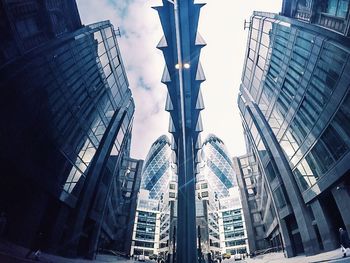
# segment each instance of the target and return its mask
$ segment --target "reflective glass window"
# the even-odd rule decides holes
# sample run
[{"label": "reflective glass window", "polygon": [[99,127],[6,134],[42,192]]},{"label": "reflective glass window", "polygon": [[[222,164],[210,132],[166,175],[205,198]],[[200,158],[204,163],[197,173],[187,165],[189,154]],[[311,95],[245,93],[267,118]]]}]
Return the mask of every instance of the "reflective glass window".
[{"label": "reflective glass window", "polygon": [[277,207],[280,209],[286,206],[287,204],[284,194],[281,188],[282,187],[278,187],[273,193],[275,198],[274,197]]},{"label": "reflective glass window", "polygon": [[337,131],[334,129],[332,125],[329,125],[327,129],[324,132],[321,137],[321,139],[331,153],[335,160],[337,160],[342,156],[348,151],[348,148],[344,141]]},{"label": "reflective glass window", "polygon": [[276,172],[273,166],[272,161],[270,161],[266,167],[265,172],[269,182],[272,182],[276,177]]},{"label": "reflective glass window", "polygon": [[320,171],[319,174],[322,174],[326,172],[333,163],[334,162],[330,154],[325,147],[322,141],[318,141],[315,145],[311,151],[311,153],[315,161],[316,168]]}]

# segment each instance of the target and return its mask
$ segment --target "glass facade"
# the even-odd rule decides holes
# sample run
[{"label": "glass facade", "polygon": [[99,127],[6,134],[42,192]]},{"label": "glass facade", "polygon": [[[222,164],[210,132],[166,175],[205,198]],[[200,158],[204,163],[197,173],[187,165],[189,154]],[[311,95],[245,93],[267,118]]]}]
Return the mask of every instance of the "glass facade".
[{"label": "glass facade", "polygon": [[302,1],[290,0],[286,0],[284,4],[284,8],[282,10],[282,14],[293,18],[320,26],[331,30],[346,36],[349,36],[349,28],[348,30],[349,20],[348,16],[349,8],[349,0],[312,0]]},{"label": "glass facade", "polygon": [[22,55],[48,42],[53,39],[64,36],[82,27],[82,25],[75,0],[64,2],[58,0],[54,1],[24,0],[22,1],[4,1],[0,6],[0,16],[1,20],[0,33],[2,40],[2,44],[0,48],[0,68],[13,61],[21,58]]},{"label": "glass facade", "polygon": [[[26,55],[8,63],[0,68],[1,76],[0,82],[1,92],[0,99],[1,117],[8,122],[6,129],[6,136],[1,136],[0,140],[6,155],[1,164],[4,168],[4,175],[1,179],[1,185],[8,185],[11,191],[3,191],[2,196],[1,210],[5,210],[14,218],[27,218],[28,207],[39,207],[38,217],[22,223],[24,229],[9,229],[9,236],[14,239],[27,233],[27,240],[21,240],[23,246],[28,246],[35,237],[36,230],[33,226],[49,229],[47,247],[54,250],[55,246],[64,246],[73,236],[77,240],[85,240],[84,229],[88,224],[75,222],[94,222],[97,233],[103,233],[103,241],[112,242],[115,235],[103,230],[102,221],[108,222],[112,228],[117,226],[114,222],[121,216],[113,210],[121,209],[135,189],[133,180],[127,180],[122,173],[122,160],[129,157],[133,116],[135,108],[113,26],[106,21],[78,28],[75,32],[66,32],[59,37],[43,43],[38,48],[26,51]],[[97,248],[90,247],[80,251],[73,244],[68,255],[80,253],[90,257]],[[8,207],[13,198],[19,204],[15,207]],[[14,163],[21,159],[20,169],[14,169]],[[93,240],[88,243],[97,246],[98,236]],[[108,201],[112,202],[112,206],[105,206]],[[114,184],[113,191],[106,191]],[[122,193],[121,186],[125,187],[126,191]],[[92,219],[88,216],[92,214],[97,215]],[[107,196],[113,192],[112,200]],[[45,198],[38,198],[44,193]],[[67,216],[60,217],[61,212]]]},{"label": "glass facade", "polygon": [[[57,135],[64,144],[71,146],[70,150],[74,152],[75,156],[70,159],[73,165],[63,187],[65,191],[71,194],[79,181],[84,181],[91,162],[98,148],[115,112],[120,108],[123,101],[122,98],[130,97],[130,92],[127,79],[121,63],[120,55],[112,32],[113,28],[107,24],[104,27],[102,23],[99,25],[94,24],[94,28],[90,28],[91,35],[87,38],[83,34],[76,36],[75,46],[62,49],[55,54],[55,65],[57,70],[60,70],[60,65],[64,65],[67,73],[62,75],[62,81],[73,84],[76,89],[63,95],[59,87],[51,91],[50,101],[49,101],[51,108],[57,110],[51,112],[53,120],[57,129]],[[125,135],[128,131],[129,125],[135,107],[131,104],[129,112],[125,115],[120,129],[114,142],[111,154],[118,156]],[[66,130],[69,123],[73,121],[75,117],[70,108],[64,106],[72,104],[80,110],[85,110],[81,125],[76,125],[73,129],[73,133],[84,129],[86,133],[79,138],[72,136],[72,130]],[[91,74],[79,80],[80,74],[79,69],[83,64],[88,73],[91,69]],[[93,103],[87,104],[94,93],[98,96]],[[83,88],[79,89],[84,82],[89,85],[90,91]],[[78,184],[82,187],[82,183]]]},{"label": "glass facade", "polygon": [[[267,187],[264,188],[268,197],[272,200],[272,211],[276,209],[277,222],[286,221],[295,226],[294,231],[300,231],[297,238],[295,232],[286,234],[281,231],[282,238],[287,239],[293,236],[294,248],[286,254],[293,255],[298,253],[315,254],[317,250],[308,247],[307,240],[314,238],[327,243],[320,234],[312,233],[308,236],[303,235],[302,226],[311,227],[312,215],[305,205],[320,202],[312,199],[318,196],[328,195],[333,183],[340,183],[350,167],[345,163],[349,156],[349,138],[348,129],[349,109],[349,83],[348,79],[349,51],[347,40],[334,33],[316,26],[303,23],[286,17],[268,13],[255,12],[252,16],[247,47],[245,66],[243,69],[242,80],[238,101],[249,152],[256,157]],[[328,1],[328,12],[337,12],[339,5],[338,1]],[[287,6],[290,1],[284,1],[284,12],[287,13]],[[305,210],[302,217],[299,210]],[[315,1],[305,4],[305,8]],[[321,229],[324,233],[331,230]]]},{"label": "glass facade", "polygon": [[212,190],[216,193],[217,197],[223,197],[228,195],[229,193],[228,189],[234,186],[235,174],[232,165],[232,161],[223,142],[219,138],[214,135],[209,135],[203,143],[202,150],[203,159],[206,164],[203,171],[203,175],[208,181]]},{"label": "glass facade", "polygon": [[156,140],[152,145],[148,154],[145,160],[145,163],[143,168],[142,177],[141,188],[150,191],[150,198],[154,199],[159,200],[161,196],[165,191],[171,179],[173,179],[174,175],[171,165],[171,156],[172,152],[169,139],[165,134]]},{"label": "glass facade", "polygon": [[[248,51],[247,66],[243,75],[243,86],[247,88],[259,107],[269,125],[291,163],[291,168],[295,170],[296,177],[300,178],[302,187],[307,189],[307,185],[311,186],[318,180],[319,176],[327,172],[334,162],[343,156],[348,150],[346,130],[347,130],[347,122],[341,125],[336,124],[340,116],[346,120],[346,114],[347,96],[342,103],[338,113],[331,120],[327,120],[327,128],[323,131],[316,126],[322,121],[322,113],[333,103],[331,99],[337,88],[349,54],[346,50],[346,47],[320,37],[316,32],[308,31],[301,27],[293,27],[284,21],[256,16],[252,20],[251,40]],[[251,128],[253,138],[259,146],[260,138],[253,122],[246,116],[247,128]],[[306,146],[308,137],[321,137],[308,154],[305,154],[311,149]],[[268,64],[260,53],[261,48],[269,48]],[[260,74],[264,68],[266,73]],[[330,143],[337,141],[337,145]],[[294,168],[298,162],[298,169]],[[282,67],[283,71],[277,70]],[[315,166],[316,161],[319,167]],[[268,37],[268,41],[263,39]],[[264,156],[264,152],[259,155]],[[255,39],[259,40],[258,44]]]},{"label": "glass facade", "polygon": [[243,213],[242,205],[240,195],[240,191],[237,185],[234,187],[229,189],[229,195],[226,197],[219,200],[220,209],[219,210],[219,218],[221,250],[222,253],[229,253],[232,255],[241,254],[243,258],[243,254],[249,253],[249,248],[248,244],[246,227],[245,220]]},{"label": "glass facade", "polygon": [[159,229],[160,225],[159,200],[149,199],[150,194],[149,191],[142,189],[139,194],[137,209],[135,219],[133,234],[133,238],[131,250],[131,255],[147,255],[158,254],[159,244]]}]

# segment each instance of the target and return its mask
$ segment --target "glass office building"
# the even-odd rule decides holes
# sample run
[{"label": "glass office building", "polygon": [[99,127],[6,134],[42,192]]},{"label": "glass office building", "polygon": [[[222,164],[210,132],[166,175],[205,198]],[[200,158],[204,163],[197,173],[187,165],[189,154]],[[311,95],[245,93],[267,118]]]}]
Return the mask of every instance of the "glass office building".
[{"label": "glass office building", "polygon": [[246,255],[250,253],[249,249],[246,226],[245,217],[242,207],[241,195],[240,190],[238,186],[235,186],[229,189],[229,193],[226,197],[219,199],[219,217],[220,241],[221,253],[228,253],[236,259],[243,259]]},{"label": "glass office building", "polygon": [[275,211],[273,206],[271,197],[266,190],[266,185],[259,168],[258,163],[253,154],[247,154],[243,156],[233,158],[234,169],[237,177],[237,184],[240,190],[241,201],[245,224],[247,237],[247,244],[249,244],[249,254],[254,255],[258,255],[262,253],[277,251],[282,251],[283,247],[282,243]]},{"label": "glass office building", "polygon": [[[2,65],[0,75],[0,101],[1,117],[7,125],[2,125],[0,141],[2,154],[0,161],[2,167],[0,209],[8,214],[9,221],[6,238],[23,246],[29,247],[39,231],[45,232],[45,244],[44,251],[71,256],[81,255],[91,257],[97,250],[99,237],[103,234],[106,242],[114,243],[115,236],[112,230],[117,227],[118,215],[115,211],[120,210],[130,197],[122,195],[120,181],[124,176],[121,172],[122,160],[129,157],[132,123],[135,108],[113,27],[109,22],[105,21],[82,27],[74,31],[66,31],[56,38],[49,40]],[[107,233],[104,227],[106,220],[113,223]],[[20,1],[25,5],[33,1]],[[111,193],[116,195],[110,198]]]},{"label": "glass office building", "polygon": [[153,143],[146,158],[145,163],[143,167],[142,174],[141,190],[138,199],[137,215],[135,221],[132,253],[135,255],[145,254],[146,255],[157,254],[161,255],[164,259],[169,257],[172,254],[169,237],[174,223],[174,206],[176,202],[176,192],[177,184],[174,163],[172,162],[173,154],[170,141],[166,135],[162,135]]},{"label": "glass office building", "polygon": [[202,148],[202,153],[203,159],[206,164],[204,168],[203,173],[205,177],[208,181],[212,189],[216,194],[218,198],[224,197],[229,195],[228,189],[234,186],[235,182],[235,173],[233,169],[232,162],[225,146],[221,139],[216,136],[211,134],[204,140]]},{"label": "glass office building", "polygon": [[217,195],[211,185],[210,181],[206,179],[204,174],[201,176],[197,175],[196,182],[196,223],[197,227],[198,243],[200,244],[198,253],[199,257],[205,262],[209,262],[214,259],[221,255],[220,240],[219,217],[219,203]]},{"label": "glass office building", "polygon": [[174,176],[173,170],[171,166],[171,156],[172,152],[170,142],[166,135],[162,135],[153,143],[146,158],[142,173],[142,177],[141,188],[149,191],[150,198],[158,200],[165,191],[170,181]]},{"label": "glass office building", "polygon": [[0,17],[1,21],[0,30],[1,39],[0,52],[0,68],[12,62],[25,54],[51,40],[63,36],[68,33],[77,30],[82,27],[80,18],[75,0],[68,0],[64,1],[60,0],[51,1],[29,0],[5,0],[0,2]]},{"label": "glass office building", "polygon": [[150,194],[148,190],[141,189],[139,194],[137,207],[134,227],[133,232],[133,238],[131,250],[131,255],[148,255],[158,254],[159,244],[160,218],[160,214],[159,210],[160,200],[151,199]]},{"label": "glass office building", "polygon": [[[324,17],[335,19],[349,6],[348,1],[305,1],[303,9],[296,1],[284,1],[282,15],[256,12],[251,16],[246,55],[238,103],[247,140],[248,150],[258,162],[264,179],[264,190],[271,198],[271,205],[282,241],[288,257],[303,253],[310,255],[333,249],[339,246],[337,228],[342,227],[349,229],[349,185],[349,148],[350,128],[349,60],[350,50],[346,31],[334,29],[335,24],[321,22]],[[311,3],[308,9],[312,15],[307,24],[298,14],[307,7]],[[331,16],[333,2],[341,2],[345,5],[337,6],[336,16]],[[326,15],[322,11],[322,4],[326,5]],[[347,18],[338,18],[347,24]]]}]

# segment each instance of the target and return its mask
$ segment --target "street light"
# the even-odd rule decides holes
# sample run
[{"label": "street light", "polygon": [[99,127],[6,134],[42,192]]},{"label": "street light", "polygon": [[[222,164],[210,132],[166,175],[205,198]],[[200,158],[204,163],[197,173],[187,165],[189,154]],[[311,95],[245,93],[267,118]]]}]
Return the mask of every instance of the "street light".
[{"label": "street light", "polygon": [[182,64],[177,63],[175,66],[176,69],[182,69],[180,68],[189,69],[190,68],[190,64],[189,63],[185,63],[181,65]]}]

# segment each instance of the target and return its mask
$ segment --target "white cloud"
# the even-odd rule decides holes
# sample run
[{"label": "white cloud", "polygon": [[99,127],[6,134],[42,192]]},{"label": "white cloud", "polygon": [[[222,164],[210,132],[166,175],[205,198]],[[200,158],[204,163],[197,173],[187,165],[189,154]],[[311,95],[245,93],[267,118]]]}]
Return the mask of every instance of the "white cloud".
[{"label": "white cloud", "polygon": [[165,100],[166,96],[166,86],[160,82],[164,64],[163,57],[161,51],[157,50],[156,46],[162,35],[162,32],[157,12],[152,7],[152,1],[133,0],[129,1],[87,0],[78,0],[77,2],[83,24],[88,24],[104,20],[110,20],[113,25],[120,28],[122,35],[118,40],[124,64],[126,68],[128,78],[135,102],[136,108],[133,130],[132,149],[132,157],[137,158],[144,159],[152,143],[161,135],[167,133],[168,123],[168,113],[164,111]]},{"label": "white cloud", "polygon": [[[164,111],[166,88],[160,81],[164,64],[163,56],[156,46],[162,35],[161,27],[157,12],[150,8],[159,4],[159,0],[146,1],[142,0],[116,1],[112,0],[78,0],[78,6],[83,23],[87,24],[103,20],[110,20],[115,27],[120,27],[123,36],[118,40],[136,106],[132,145],[132,157],[144,159],[151,145],[160,135],[167,133],[168,121],[168,113]],[[206,5],[202,10],[199,30],[208,44],[202,51],[201,61],[208,80],[201,85],[206,108],[202,113],[204,128],[204,136],[209,133],[214,133],[224,141],[229,151],[234,155],[240,155],[246,153],[240,120],[236,103],[246,45],[247,31],[243,31],[243,23],[244,19],[248,20],[253,10],[279,12],[281,8],[281,0],[208,0]]]}]

